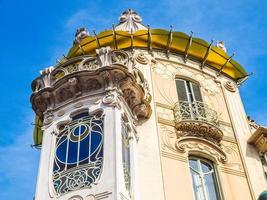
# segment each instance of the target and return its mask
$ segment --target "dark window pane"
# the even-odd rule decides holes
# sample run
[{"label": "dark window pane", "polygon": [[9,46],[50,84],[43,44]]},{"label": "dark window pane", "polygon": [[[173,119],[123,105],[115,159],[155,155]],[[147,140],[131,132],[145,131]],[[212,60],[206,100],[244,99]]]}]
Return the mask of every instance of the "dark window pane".
[{"label": "dark window pane", "polygon": [[73,164],[77,163],[77,159],[78,147],[78,142],[73,142],[69,140],[68,156],[68,164]]},{"label": "dark window pane", "polygon": [[196,83],[191,83],[194,95],[195,98],[194,99],[195,101],[199,101],[202,102],[202,98],[200,90],[199,85],[195,84]]},{"label": "dark window pane", "polygon": [[183,80],[177,79],[176,81],[176,85],[178,97],[179,101],[188,101],[186,90],[185,85],[185,81]]},{"label": "dark window pane", "polygon": [[212,171],[212,166],[204,161],[201,161],[201,165],[203,173],[207,173]]}]

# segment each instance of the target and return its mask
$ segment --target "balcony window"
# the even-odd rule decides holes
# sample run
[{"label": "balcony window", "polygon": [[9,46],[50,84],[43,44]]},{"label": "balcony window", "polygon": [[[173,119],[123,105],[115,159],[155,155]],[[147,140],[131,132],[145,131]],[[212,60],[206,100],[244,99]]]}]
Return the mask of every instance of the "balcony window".
[{"label": "balcony window", "polygon": [[195,157],[190,157],[189,160],[189,166],[191,174],[194,193],[194,199],[197,200],[218,200],[222,199],[220,197],[218,184],[216,178],[215,171],[212,163],[204,159]]},{"label": "balcony window", "polygon": [[178,97],[178,101],[175,105],[174,111],[175,119],[176,121],[187,120],[193,120],[209,122],[210,123],[216,125],[217,121],[217,112],[209,108],[209,106],[204,103],[202,97],[199,85],[193,82],[186,80],[180,79],[176,79],[176,85]]},{"label": "balcony window", "polygon": [[192,103],[196,101],[202,102],[202,98],[199,86],[197,84],[187,80],[180,79],[176,79],[176,85],[178,97],[179,101],[183,101],[187,102]]}]

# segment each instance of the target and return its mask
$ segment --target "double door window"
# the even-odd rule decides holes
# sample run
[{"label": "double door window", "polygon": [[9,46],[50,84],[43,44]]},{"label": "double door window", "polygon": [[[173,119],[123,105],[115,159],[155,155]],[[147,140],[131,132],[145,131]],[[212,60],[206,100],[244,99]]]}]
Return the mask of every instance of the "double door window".
[{"label": "double door window", "polygon": [[187,80],[180,79],[176,79],[176,86],[178,97],[179,102],[178,103],[180,116],[184,119],[199,119],[205,118],[205,109],[202,98],[200,89],[198,84],[195,83]]}]

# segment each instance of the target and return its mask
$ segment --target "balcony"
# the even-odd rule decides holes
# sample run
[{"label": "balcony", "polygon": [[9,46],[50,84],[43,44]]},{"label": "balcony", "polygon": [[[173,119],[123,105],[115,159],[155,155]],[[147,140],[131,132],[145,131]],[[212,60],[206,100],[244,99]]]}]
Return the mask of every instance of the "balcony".
[{"label": "balcony", "polygon": [[220,141],[222,140],[223,134],[218,125],[218,116],[217,112],[213,110],[206,104],[202,102],[197,101],[190,103],[186,101],[180,101],[175,104],[174,108],[174,112],[175,126],[177,130],[181,136],[190,136],[202,138],[219,145]]}]

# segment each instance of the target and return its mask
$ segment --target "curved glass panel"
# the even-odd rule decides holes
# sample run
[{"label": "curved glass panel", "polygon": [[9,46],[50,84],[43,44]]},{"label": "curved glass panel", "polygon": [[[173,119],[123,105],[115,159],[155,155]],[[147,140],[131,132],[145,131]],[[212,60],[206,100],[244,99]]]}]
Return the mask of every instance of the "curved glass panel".
[{"label": "curved glass panel", "polygon": [[55,157],[53,169],[53,177],[54,187],[57,193],[61,194],[81,188],[86,187],[90,187],[92,183],[96,181],[100,174],[102,166],[103,158],[103,118],[95,115],[93,116],[88,115],[88,113],[83,113],[73,117],[71,122],[61,128],[61,130],[57,137],[56,144]]},{"label": "curved glass panel", "polygon": [[213,167],[213,165],[200,158],[190,158],[189,161],[189,165],[192,178],[195,200],[220,200],[220,197]]}]

